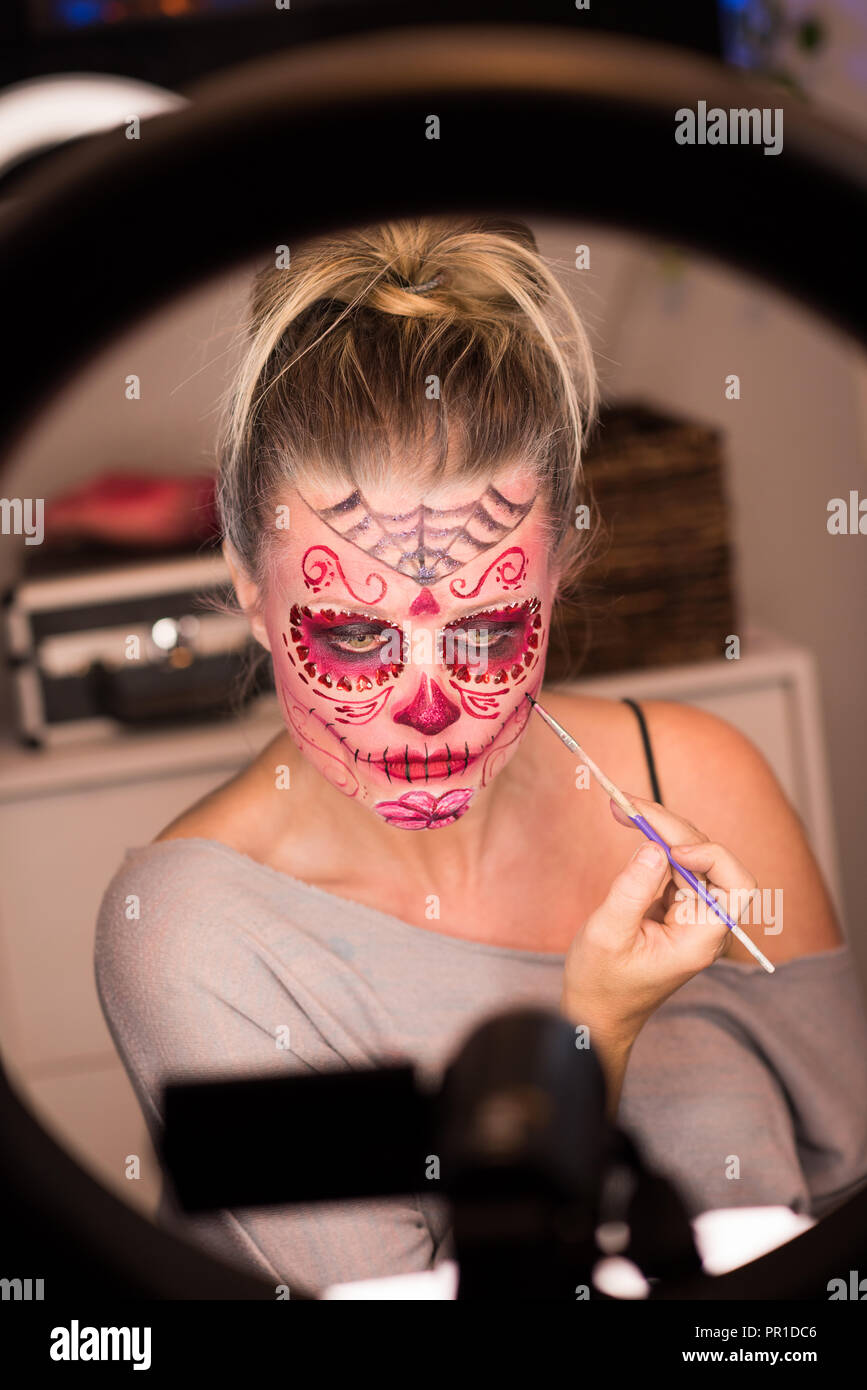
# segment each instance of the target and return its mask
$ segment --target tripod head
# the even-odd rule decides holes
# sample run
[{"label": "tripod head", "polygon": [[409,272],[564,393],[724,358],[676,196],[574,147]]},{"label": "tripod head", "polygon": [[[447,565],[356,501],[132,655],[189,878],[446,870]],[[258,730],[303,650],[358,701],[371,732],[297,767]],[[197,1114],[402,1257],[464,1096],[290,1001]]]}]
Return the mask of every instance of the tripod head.
[{"label": "tripod head", "polygon": [[[483,1022],[463,1044],[435,1090],[420,1084],[411,1065],[310,1076],[168,1084],[164,1091],[165,1122],[161,1158],[182,1209],[198,1212],[222,1207],[304,1203],[414,1194],[444,1196],[450,1203],[455,1254],[460,1268],[458,1300],[496,1297],[504,1287],[516,1298],[575,1301],[577,1289],[593,1297],[592,1269],[604,1253],[595,1239],[599,1226],[619,1229],[619,1252],[652,1278],[685,1278],[702,1272],[688,1216],[674,1185],[646,1165],[634,1140],[605,1119],[605,1078],[594,1050],[577,1046],[575,1030],[563,1017],[540,1008],[502,1013]],[[211,1156],[203,1172],[202,1148]]]}]

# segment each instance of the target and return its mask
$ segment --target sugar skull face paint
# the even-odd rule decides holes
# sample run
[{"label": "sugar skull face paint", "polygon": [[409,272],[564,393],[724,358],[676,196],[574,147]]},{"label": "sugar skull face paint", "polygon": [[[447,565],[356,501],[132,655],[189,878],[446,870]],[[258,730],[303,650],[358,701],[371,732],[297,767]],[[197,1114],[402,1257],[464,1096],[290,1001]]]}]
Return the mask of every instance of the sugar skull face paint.
[{"label": "sugar skull face paint", "polygon": [[[418,546],[418,519],[444,513],[469,516],[480,526],[472,496],[453,487],[423,501],[387,488],[372,496],[380,516],[413,516],[415,557],[401,560],[394,528],[388,537],[388,563],[377,561],[376,544],[362,548],[332,526],[340,490],[290,499],[291,531],[282,532],[273,550],[263,612],[285,724],[303,755],[338,789],[376,813],[386,825],[403,829],[441,829],[455,824],[516,751],[531,711],[523,693],[536,694],[541,686],[554,582],[549,570],[545,517],[530,483],[517,475],[496,482],[498,516],[512,521],[501,543],[475,549],[463,539],[455,560],[440,535],[435,546],[425,535]],[[337,511],[342,526],[348,514]]]},{"label": "sugar skull face paint", "polygon": [[384,801],[377,803],[375,809],[388,824],[407,829],[426,829],[439,828],[454,823],[467,808],[473,793],[473,789],[463,789],[443,793],[438,796],[426,790],[406,792],[395,801]]},{"label": "sugar skull face paint", "polygon": [[369,691],[397,678],[405,668],[402,660],[390,660],[391,656],[403,657],[403,637],[400,629],[384,620],[375,619],[358,612],[328,608],[314,611],[296,604],[290,610],[289,636],[281,634],[288,652],[294,651],[300,679],[347,694]]},{"label": "sugar skull face paint", "polygon": [[[428,501],[401,504],[395,498],[372,498],[355,488],[337,502],[321,506],[313,499],[308,499],[317,514],[333,531],[376,560],[381,569],[388,568],[413,578],[419,586],[433,585],[446,575],[451,575],[484,552],[502,544],[506,536],[516,529],[532,508],[537,490],[522,487],[522,501],[515,500],[515,488],[508,487],[509,496],[491,483],[483,491],[452,505],[452,499],[442,499],[443,505],[430,505]],[[453,593],[465,591],[452,588]]]}]

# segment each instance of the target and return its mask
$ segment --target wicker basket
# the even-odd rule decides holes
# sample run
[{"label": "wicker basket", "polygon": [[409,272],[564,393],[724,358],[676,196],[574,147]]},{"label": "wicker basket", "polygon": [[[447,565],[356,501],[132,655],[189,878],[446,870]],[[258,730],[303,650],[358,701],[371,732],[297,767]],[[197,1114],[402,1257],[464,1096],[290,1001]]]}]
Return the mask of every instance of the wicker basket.
[{"label": "wicker basket", "polygon": [[694,662],[724,655],[726,637],[738,631],[732,581],[729,511],[724,484],[723,432],[709,426],[666,417],[641,404],[604,408],[584,461],[593,513],[601,517],[604,529],[598,551],[585,571],[575,600],[559,604],[552,627],[547,670],[549,680],[663,665]]}]

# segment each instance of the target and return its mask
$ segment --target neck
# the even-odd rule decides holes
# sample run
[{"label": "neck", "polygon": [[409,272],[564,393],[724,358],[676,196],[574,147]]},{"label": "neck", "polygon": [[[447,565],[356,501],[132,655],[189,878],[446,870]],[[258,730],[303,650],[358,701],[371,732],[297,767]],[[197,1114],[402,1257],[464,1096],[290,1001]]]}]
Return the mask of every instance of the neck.
[{"label": "neck", "polygon": [[[447,875],[452,882],[456,878],[471,882],[480,878],[485,867],[496,866],[498,846],[515,843],[512,831],[526,825],[529,806],[533,804],[539,788],[539,766],[535,755],[536,731],[531,725],[508,764],[484,790],[477,789],[470,810],[455,822],[437,829],[408,830],[387,824],[366,804],[362,804],[333,788],[307,760],[299,756],[288,734],[282,735],[278,749],[269,753],[267,763],[269,771],[275,762],[286,761],[292,768],[292,790],[281,792],[286,836],[297,845],[299,833],[310,847],[312,861],[321,861],[324,845],[331,856],[347,861],[347,846],[351,846],[350,863],[379,876],[394,872],[404,880],[435,884]],[[303,819],[298,816],[298,806],[304,806]],[[381,799],[390,799],[386,788]],[[397,800],[399,788],[391,794]]]}]

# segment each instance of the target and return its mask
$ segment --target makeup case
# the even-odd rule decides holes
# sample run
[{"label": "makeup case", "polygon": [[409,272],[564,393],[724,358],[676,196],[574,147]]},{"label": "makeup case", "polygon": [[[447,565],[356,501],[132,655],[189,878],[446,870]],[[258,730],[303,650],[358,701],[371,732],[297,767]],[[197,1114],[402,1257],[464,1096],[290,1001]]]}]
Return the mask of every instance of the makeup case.
[{"label": "makeup case", "polygon": [[261,677],[250,675],[255,645],[244,616],[229,609],[230,577],[219,549],[139,559],[90,554],[45,573],[28,573],[3,596],[7,655],[16,699],[18,736],[33,747],[101,734],[115,728],[163,724],[225,716],[261,689]]}]

